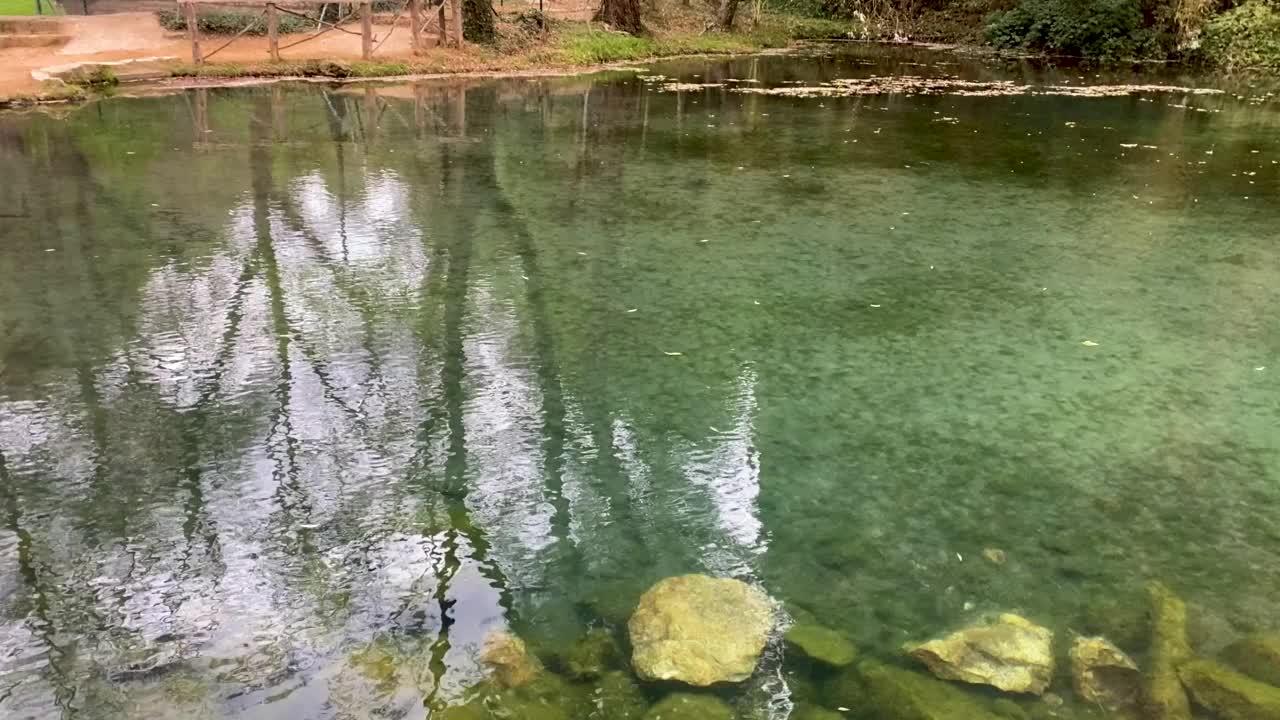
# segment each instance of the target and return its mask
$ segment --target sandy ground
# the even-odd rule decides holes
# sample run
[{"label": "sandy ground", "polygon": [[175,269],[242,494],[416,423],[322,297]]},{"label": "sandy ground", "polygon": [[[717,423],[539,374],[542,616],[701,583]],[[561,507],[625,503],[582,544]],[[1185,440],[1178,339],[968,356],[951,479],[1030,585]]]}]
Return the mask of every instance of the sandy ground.
[{"label": "sandy ground", "polygon": [[[184,34],[163,30],[153,12],[129,12],[108,15],[63,17],[57,20],[71,40],[62,47],[0,49],[0,98],[37,91],[41,83],[32,73],[82,62],[112,62],[145,59],[191,60],[190,46]],[[361,55],[361,37],[332,30],[317,38],[292,47],[285,47],[306,35],[281,36],[281,56],[286,59],[359,59]],[[202,37],[201,47],[206,59],[211,55],[214,62],[262,62],[269,58],[266,37],[245,37],[235,40],[223,48],[228,38]],[[403,22],[396,25],[374,24],[375,60],[410,56],[409,30]],[[590,17],[594,3],[580,0],[546,3],[549,13],[562,18],[585,19]],[[507,1],[500,10],[516,10],[526,4]],[[527,4],[536,8],[537,2]]]}]

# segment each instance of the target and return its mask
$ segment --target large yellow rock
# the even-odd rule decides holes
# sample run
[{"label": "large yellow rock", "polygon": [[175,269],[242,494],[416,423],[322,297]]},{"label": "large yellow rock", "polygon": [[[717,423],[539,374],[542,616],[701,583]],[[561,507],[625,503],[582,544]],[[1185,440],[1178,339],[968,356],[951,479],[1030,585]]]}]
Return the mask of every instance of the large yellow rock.
[{"label": "large yellow rock", "polygon": [[530,655],[523,640],[506,631],[492,631],[486,638],[481,654],[481,660],[490,670],[494,681],[500,688],[513,688],[522,686],[533,680],[542,669],[538,660]]},{"label": "large yellow rock", "polygon": [[753,672],[775,622],[775,606],[764,592],[741,581],[697,575],[685,575],[663,579],[643,594],[628,624],[633,651],[632,664],[637,674],[645,680],[674,680],[697,686],[707,686],[722,682],[737,682],[747,679]]},{"label": "large yellow rock", "polygon": [[994,623],[964,629],[942,638],[906,648],[910,655],[923,663],[937,676],[943,679],[990,685],[1008,692],[1043,694],[1053,677],[1055,662],[1052,650],[1053,632],[1015,614],[1002,614]]}]

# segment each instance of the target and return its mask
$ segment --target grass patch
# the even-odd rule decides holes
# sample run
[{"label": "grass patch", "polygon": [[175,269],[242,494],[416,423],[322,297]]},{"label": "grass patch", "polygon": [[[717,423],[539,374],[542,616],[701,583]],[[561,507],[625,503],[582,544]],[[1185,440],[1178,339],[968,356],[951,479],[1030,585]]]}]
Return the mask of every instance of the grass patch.
[{"label": "grass patch", "polygon": [[51,0],[41,0],[38,7],[35,0],[0,0],[0,16],[64,15],[64,11],[60,4]]},{"label": "grass patch", "polygon": [[45,81],[37,92],[31,93],[21,93],[7,97],[0,97],[0,109],[28,107],[40,104],[53,103],[78,102],[88,99],[90,94],[85,88],[78,85],[65,84],[54,81]]}]

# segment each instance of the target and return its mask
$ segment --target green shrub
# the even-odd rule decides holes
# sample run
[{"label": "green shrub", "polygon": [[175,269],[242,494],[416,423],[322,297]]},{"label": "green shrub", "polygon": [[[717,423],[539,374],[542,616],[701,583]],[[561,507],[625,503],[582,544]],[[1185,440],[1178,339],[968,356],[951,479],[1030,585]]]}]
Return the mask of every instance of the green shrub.
[{"label": "green shrub", "polygon": [[1266,0],[1249,0],[1243,4],[1213,18],[1204,29],[1199,55],[1202,59],[1228,67],[1257,67],[1280,68],[1280,9]]},{"label": "green shrub", "polygon": [[[265,35],[267,31],[265,16],[258,12],[201,9],[197,17],[198,29],[202,35],[236,35],[250,23],[254,24],[245,34],[252,35]],[[315,22],[284,13],[280,13],[278,26],[280,34],[310,32],[316,28]],[[176,10],[162,10],[157,13],[162,28],[173,31],[185,31],[187,27],[186,20],[182,13]]]},{"label": "green shrub", "polygon": [[1160,26],[1156,14],[1136,0],[1025,0],[1013,10],[995,13],[989,18],[986,29],[987,38],[996,48],[1024,50],[1111,60],[1164,57],[1172,50],[1172,38]]}]

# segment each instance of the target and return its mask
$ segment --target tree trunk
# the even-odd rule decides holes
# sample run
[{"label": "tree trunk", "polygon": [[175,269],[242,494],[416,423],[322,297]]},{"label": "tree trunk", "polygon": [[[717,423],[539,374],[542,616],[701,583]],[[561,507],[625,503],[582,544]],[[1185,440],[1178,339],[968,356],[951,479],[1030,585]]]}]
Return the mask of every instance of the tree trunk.
[{"label": "tree trunk", "polygon": [[639,0],[602,0],[601,5],[594,18],[595,21],[605,23],[614,29],[634,34],[640,34],[643,30]]},{"label": "tree trunk", "polygon": [[717,29],[725,32],[732,30],[733,24],[736,14],[738,4],[738,0],[719,0],[719,4],[717,9],[716,24]]},{"label": "tree trunk", "polygon": [[468,41],[480,44],[492,44],[496,38],[494,15],[490,0],[463,0],[462,5],[463,27],[463,37]]}]

